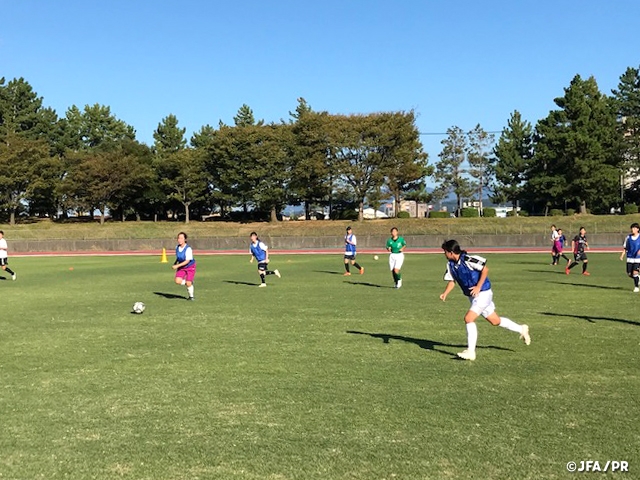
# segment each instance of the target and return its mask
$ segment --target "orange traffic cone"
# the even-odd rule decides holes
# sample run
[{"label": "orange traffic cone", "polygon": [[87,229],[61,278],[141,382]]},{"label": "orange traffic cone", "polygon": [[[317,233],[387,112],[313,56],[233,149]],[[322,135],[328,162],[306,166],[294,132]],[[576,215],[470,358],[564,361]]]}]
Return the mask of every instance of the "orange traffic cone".
[{"label": "orange traffic cone", "polygon": [[161,259],[160,263],[168,263],[167,255],[166,252],[166,248],[163,248],[162,251]]}]

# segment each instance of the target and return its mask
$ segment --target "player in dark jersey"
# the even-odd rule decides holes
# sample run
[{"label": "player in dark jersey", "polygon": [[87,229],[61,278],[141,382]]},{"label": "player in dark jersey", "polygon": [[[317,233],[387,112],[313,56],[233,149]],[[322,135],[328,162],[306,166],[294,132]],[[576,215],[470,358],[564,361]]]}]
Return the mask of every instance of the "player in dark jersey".
[{"label": "player in dark jersey", "polygon": [[591,274],[587,272],[588,260],[586,252],[589,248],[588,242],[586,236],[586,230],[584,227],[580,227],[579,234],[575,236],[572,242],[572,248],[574,256],[574,260],[566,266],[565,272],[568,276],[570,274],[570,270],[578,264],[578,262],[582,261],[582,274],[587,276]]},{"label": "player in dark jersey", "polygon": [[638,223],[634,223],[630,226],[631,232],[625,239],[620,259],[623,262],[626,256],[626,268],[628,276],[632,278],[634,282],[634,293],[640,292],[640,279],[639,275],[640,265],[640,226]]}]

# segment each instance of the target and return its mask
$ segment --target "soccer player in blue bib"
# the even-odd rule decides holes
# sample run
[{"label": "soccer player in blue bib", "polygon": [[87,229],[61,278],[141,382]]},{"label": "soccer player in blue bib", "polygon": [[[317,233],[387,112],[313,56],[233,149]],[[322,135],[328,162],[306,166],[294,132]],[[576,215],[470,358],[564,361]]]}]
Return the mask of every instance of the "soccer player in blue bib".
[{"label": "soccer player in blue bib", "polygon": [[520,334],[520,338],[529,346],[531,342],[528,325],[520,325],[505,317],[501,317],[496,313],[492,290],[485,259],[479,256],[470,255],[462,249],[456,240],[448,240],[441,245],[448,262],[444,279],[449,283],[440,297],[443,302],[454,288],[456,283],[460,286],[463,294],[469,298],[471,305],[464,318],[467,332],[468,348],[457,354],[459,358],[472,361],[476,359],[476,348],[478,333],[475,321],[481,315],[494,326],[499,326]]},{"label": "soccer player in blue bib", "polygon": [[639,274],[640,266],[640,225],[637,223],[633,223],[630,227],[631,233],[626,237],[621,255],[619,260],[623,261],[626,255],[626,268],[628,276],[632,278],[634,282],[634,288],[633,292],[637,293],[640,292],[639,282],[640,282]]},{"label": "soccer player in blue bib", "polygon": [[359,265],[356,260],[356,256],[357,240],[355,234],[353,234],[352,228],[350,225],[346,230],[346,234],[344,239],[345,243],[344,264],[346,272],[345,272],[344,276],[350,276],[350,264],[356,267],[361,275],[364,274],[364,268]]},{"label": "soccer player in blue bib", "polygon": [[266,287],[267,285],[265,279],[265,275],[275,275],[280,279],[281,275],[278,269],[272,271],[268,270],[269,256],[268,247],[259,238],[256,232],[252,232],[250,235],[251,240],[250,251],[251,255],[250,262],[252,263],[254,259],[258,262],[258,273],[261,279],[261,283],[258,287]]},{"label": "soccer player in blue bib", "polygon": [[176,284],[182,285],[186,286],[188,294],[188,300],[193,301],[194,299],[194,287],[193,283],[196,271],[196,263],[194,258],[192,249],[187,242],[187,234],[183,232],[180,232],[177,237],[176,259],[172,267],[176,272],[175,275],[175,280]]}]

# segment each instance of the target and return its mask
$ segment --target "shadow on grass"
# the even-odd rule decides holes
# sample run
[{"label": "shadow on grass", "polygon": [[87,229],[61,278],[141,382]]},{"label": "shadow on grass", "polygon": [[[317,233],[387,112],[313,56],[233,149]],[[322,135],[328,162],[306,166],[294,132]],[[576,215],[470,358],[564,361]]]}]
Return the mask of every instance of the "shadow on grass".
[{"label": "shadow on grass", "polygon": [[[458,359],[457,354],[435,348],[438,347],[444,347],[451,348],[466,349],[467,345],[455,344],[449,344],[426,339],[421,339],[385,333],[373,333],[349,330],[345,333],[357,335],[365,335],[373,338],[380,339],[386,344],[390,343],[390,340],[397,340],[409,343],[413,343],[423,349],[440,353]],[[478,349],[488,349],[512,352],[515,350],[507,348],[492,346],[477,346]]]},{"label": "shadow on grass", "polygon": [[538,312],[542,315],[560,317],[571,318],[588,321],[590,323],[597,323],[596,320],[608,321],[627,324],[636,326],[640,326],[640,322],[624,319],[615,318],[609,317],[593,316],[585,315],[563,314],[551,312]]},{"label": "shadow on grass", "polygon": [[545,264],[544,262],[540,261],[507,261],[503,263],[518,265],[535,265],[540,266]]},{"label": "shadow on grass", "polygon": [[625,290],[625,288],[621,287],[606,286],[602,285],[583,284],[567,282],[562,282],[552,281],[548,283],[552,283],[560,285],[567,285],[580,287],[591,288],[610,290]]},{"label": "shadow on grass", "polygon": [[156,295],[169,299],[181,299],[185,300],[186,298],[187,297],[171,293],[157,292],[152,292]]},{"label": "shadow on grass", "polygon": [[537,273],[549,273],[553,274],[566,275],[566,274],[563,267],[562,271],[554,270],[533,270],[531,269],[525,270],[526,272]]},{"label": "shadow on grass", "polygon": [[253,286],[257,286],[260,284],[256,283],[249,282],[243,281],[227,280],[223,280],[223,283],[227,283],[237,285]]},{"label": "shadow on grass", "polygon": [[5,280],[7,280],[7,278],[3,276],[0,276],[0,281]]},{"label": "shadow on grass", "polygon": [[384,285],[374,284],[369,282],[365,282],[349,281],[346,280],[342,283],[345,283],[353,285],[357,285],[376,288],[383,288],[394,289],[394,287],[386,285]]},{"label": "shadow on grass", "polygon": [[342,275],[345,273],[343,272],[336,271],[320,270],[313,270],[313,272],[318,273],[322,273],[334,275]]}]

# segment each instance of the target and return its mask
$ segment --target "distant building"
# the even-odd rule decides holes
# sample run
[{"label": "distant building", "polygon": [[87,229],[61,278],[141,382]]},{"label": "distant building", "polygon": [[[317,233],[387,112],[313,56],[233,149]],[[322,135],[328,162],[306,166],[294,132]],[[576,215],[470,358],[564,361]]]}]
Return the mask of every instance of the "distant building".
[{"label": "distant building", "polygon": [[389,217],[385,212],[378,210],[373,209],[375,208],[365,208],[363,211],[363,218],[366,219],[389,218]]},{"label": "distant building", "polygon": [[[423,218],[427,216],[427,212],[433,209],[433,206],[426,203],[418,202],[411,200],[402,200],[399,204],[398,212],[404,211],[409,213],[410,217],[415,218]],[[393,204],[391,204],[391,211],[394,211]]]},{"label": "distant building", "polygon": [[477,201],[464,201],[462,204],[462,208],[471,208],[480,209],[481,207],[481,202]]},{"label": "distant building", "polygon": [[[502,218],[506,218],[508,216],[508,212],[513,212],[513,207],[511,206],[495,206],[497,207],[493,207],[496,211],[496,217]],[[517,206],[517,211],[520,212],[521,208]]]}]

